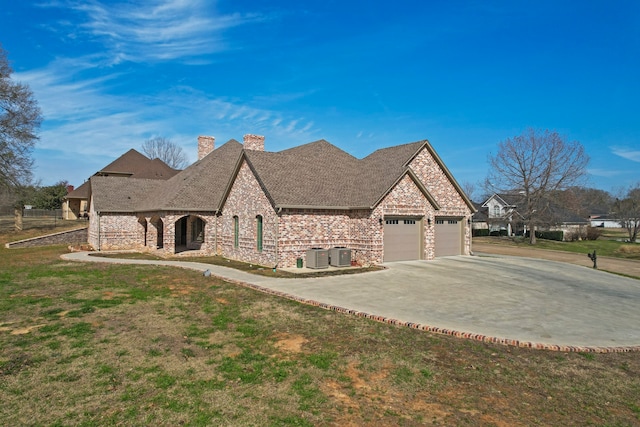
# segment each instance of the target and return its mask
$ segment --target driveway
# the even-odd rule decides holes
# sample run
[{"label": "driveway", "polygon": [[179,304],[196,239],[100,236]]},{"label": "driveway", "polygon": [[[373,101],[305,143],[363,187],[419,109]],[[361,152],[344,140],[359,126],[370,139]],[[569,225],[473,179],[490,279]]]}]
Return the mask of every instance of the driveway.
[{"label": "driveway", "polygon": [[100,257],[88,257],[80,253],[64,255],[68,259],[113,262],[166,264],[200,270],[210,269],[212,274],[325,307],[372,317],[392,323],[413,323],[415,327],[451,334],[519,345],[567,350],[588,350],[607,351],[633,348],[640,351],[640,281],[580,266],[550,261],[497,255],[445,257],[434,260],[388,263],[387,270],[362,274],[315,278],[273,279],[210,265],[178,261],[117,260]]}]

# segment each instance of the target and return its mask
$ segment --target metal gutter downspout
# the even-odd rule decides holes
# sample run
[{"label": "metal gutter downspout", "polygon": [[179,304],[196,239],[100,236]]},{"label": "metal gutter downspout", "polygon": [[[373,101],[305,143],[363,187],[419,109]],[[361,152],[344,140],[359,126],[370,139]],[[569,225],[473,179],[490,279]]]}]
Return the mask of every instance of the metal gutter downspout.
[{"label": "metal gutter downspout", "polygon": [[214,245],[214,254],[217,255],[218,253],[218,235],[219,215],[219,210],[214,211],[215,222],[215,226]]},{"label": "metal gutter downspout", "polygon": [[98,211],[96,211],[97,219],[98,237],[98,251],[102,250],[101,249],[101,219],[100,212]]},{"label": "metal gutter downspout", "polygon": [[280,213],[282,212],[282,208],[280,206],[277,210],[276,215],[276,219],[275,240],[275,265],[274,269],[278,267],[279,261],[279,250],[278,252],[279,244],[279,225]]}]

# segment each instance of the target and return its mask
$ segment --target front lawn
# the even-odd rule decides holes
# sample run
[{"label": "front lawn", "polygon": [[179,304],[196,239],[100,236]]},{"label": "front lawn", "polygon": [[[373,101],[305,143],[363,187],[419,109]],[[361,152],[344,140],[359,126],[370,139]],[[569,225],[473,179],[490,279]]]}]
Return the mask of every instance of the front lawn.
[{"label": "front lawn", "polygon": [[60,260],[64,246],[5,250],[6,235],[0,235],[0,415],[3,425],[159,425],[224,426],[407,425],[640,425],[640,353],[593,354],[540,351],[480,343],[376,322],[270,296],[188,270],[153,266],[73,263]]},{"label": "front lawn", "polygon": [[599,238],[598,240],[587,240],[568,242],[563,242],[550,240],[538,239],[536,245],[531,245],[527,239],[520,237],[513,238],[499,237],[474,237],[474,241],[486,243],[498,243],[501,245],[512,245],[518,247],[524,247],[553,250],[563,251],[584,254],[592,252],[596,250],[598,256],[604,256],[640,260],[640,244],[637,243],[633,244],[622,241]]}]

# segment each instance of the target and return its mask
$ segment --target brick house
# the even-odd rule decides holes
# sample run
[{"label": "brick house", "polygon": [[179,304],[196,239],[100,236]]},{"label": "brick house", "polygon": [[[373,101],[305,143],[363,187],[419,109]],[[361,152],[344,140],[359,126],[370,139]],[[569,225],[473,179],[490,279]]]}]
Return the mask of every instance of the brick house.
[{"label": "brick house", "polygon": [[278,152],[264,151],[264,136],[246,135],[242,143],[232,139],[216,149],[214,137],[198,137],[198,162],[166,180],[128,178],[125,185],[115,176],[92,176],[91,181],[89,243],[97,250],[126,249],[159,250],[169,254],[198,249],[198,253],[213,254],[266,266],[293,267],[309,248],[346,247],[352,249],[352,259],[362,266],[390,261],[422,259],[430,260],[438,256],[469,254],[471,243],[471,217],[475,209],[427,140],[377,150],[361,160],[322,140]]}]

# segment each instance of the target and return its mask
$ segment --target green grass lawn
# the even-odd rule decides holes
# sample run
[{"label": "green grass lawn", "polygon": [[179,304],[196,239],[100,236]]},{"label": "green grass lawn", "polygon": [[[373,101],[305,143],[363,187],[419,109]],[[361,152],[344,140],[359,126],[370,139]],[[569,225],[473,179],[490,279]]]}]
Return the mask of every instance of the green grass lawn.
[{"label": "green grass lawn", "polygon": [[489,243],[498,243],[501,245],[511,245],[523,247],[562,251],[585,254],[596,250],[598,256],[605,256],[640,260],[640,243],[629,243],[625,242],[626,233],[621,230],[609,230],[596,240],[583,240],[579,241],[563,242],[551,240],[537,239],[535,245],[531,245],[528,238],[518,237],[513,238],[501,237],[474,237],[474,241]]},{"label": "green grass lawn", "polygon": [[347,425],[421,425],[596,425],[623,426],[640,424],[640,353],[595,354],[537,351],[470,341],[384,324],[273,297],[188,270],[150,266],[70,263],[59,258],[65,247],[5,250],[4,243],[22,235],[0,236],[0,419],[3,425],[91,426],[95,425],[284,426]]},{"label": "green grass lawn", "polygon": [[[588,240],[569,242],[563,242],[548,240],[538,239],[535,247],[542,249],[558,250],[585,254],[595,250],[599,256],[606,256],[630,259],[640,259],[640,244],[631,244],[613,240],[600,239],[593,241],[586,241]],[[523,240],[517,240],[515,244],[531,246],[528,242]]]}]

